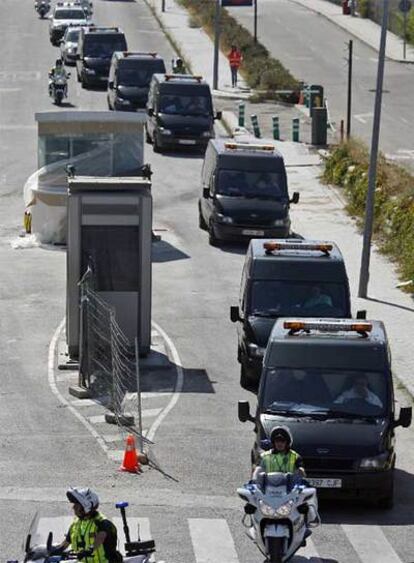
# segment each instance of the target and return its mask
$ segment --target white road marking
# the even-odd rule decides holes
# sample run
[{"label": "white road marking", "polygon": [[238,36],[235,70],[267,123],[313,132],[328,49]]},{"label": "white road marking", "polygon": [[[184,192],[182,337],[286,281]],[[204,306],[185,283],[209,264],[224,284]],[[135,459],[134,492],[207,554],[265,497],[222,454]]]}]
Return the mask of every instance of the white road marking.
[{"label": "white road marking", "polygon": [[96,415],[88,417],[89,422],[93,424],[97,424],[104,423],[106,422],[105,417],[105,415]]},{"label": "white road marking", "polygon": [[7,82],[14,81],[29,81],[31,82],[35,80],[40,80],[42,74],[38,71],[0,71],[0,80],[9,81]]},{"label": "white road marking", "polygon": [[362,563],[401,563],[401,560],[391,546],[383,532],[379,526],[359,525],[342,525],[345,534],[357,553]]},{"label": "white road marking", "polygon": [[176,385],[171,399],[168,404],[153,423],[150,428],[146,436],[150,441],[154,442],[154,437],[159,427],[163,421],[176,404],[177,403],[182,391],[184,382],[184,377],[181,360],[177,350],[173,342],[164,330],[153,321],[152,325],[156,328],[163,338],[167,348],[168,348],[171,356],[172,363],[175,364],[175,368],[177,373]]},{"label": "white road marking", "polygon": [[368,123],[367,122],[367,118],[371,118],[373,117],[373,113],[371,112],[367,112],[369,113],[355,114],[352,116],[357,120],[364,124]]},{"label": "white road marking", "polygon": [[197,563],[239,563],[234,544],[227,522],[223,519],[200,519],[192,518],[188,520],[189,528],[195,555],[195,559]]},{"label": "white road marking", "polygon": [[[300,548],[296,555],[301,557],[300,561],[303,563],[303,557],[306,557],[309,561],[306,563],[323,563],[323,561],[320,557],[318,553],[314,544],[311,539],[307,539],[307,544],[305,548]],[[296,556],[292,559],[292,563],[295,563]]]},{"label": "white road marking", "polygon": [[163,398],[170,397],[172,394],[172,390],[168,391],[152,392],[145,392],[141,393],[141,397],[142,399],[159,398]]}]

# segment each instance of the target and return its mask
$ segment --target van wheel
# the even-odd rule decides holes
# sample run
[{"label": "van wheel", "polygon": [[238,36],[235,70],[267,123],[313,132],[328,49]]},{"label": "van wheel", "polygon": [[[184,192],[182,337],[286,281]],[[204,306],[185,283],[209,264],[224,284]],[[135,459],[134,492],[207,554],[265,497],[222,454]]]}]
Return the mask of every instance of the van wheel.
[{"label": "van wheel", "polygon": [[159,144],[158,145],[156,134],[154,134],[153,143],[152,141],[153,147],[153,151],[156,153],[160,153],[161,151]]},{"label": "van wheel", "polygon": [[199,228],[203,230],[207,230],[207,225],[202,215],[201,210],[199,205]]},{"label": "van wheel", "polygon": [[219,242],[217,238],[215,237],[214,233],[214,229],[212,223],[210,223],[209,226],[208,230],[209,236],[209,242],[210,246],[214,246],[215,247],[219,246]]},{"label": "van wheel", "polygon": [[379,509],[389,510],[393,508],[394,504],[394,483],[392,480],[392,483],[388,490],[387,494],[377,501],[377,505]]}]

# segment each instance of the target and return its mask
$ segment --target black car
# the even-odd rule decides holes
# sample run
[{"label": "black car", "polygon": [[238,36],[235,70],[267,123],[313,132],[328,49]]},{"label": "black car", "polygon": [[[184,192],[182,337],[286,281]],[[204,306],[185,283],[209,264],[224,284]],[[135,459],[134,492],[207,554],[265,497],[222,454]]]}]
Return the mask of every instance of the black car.
[{"label": "black car", "polygon": [[127,45],[124,33],[118,27],[103,27],[90,26],[82,28],[79,37],[76,59],[77,75],[78,81],[82,83],[82,87],[94,86],[106,86],[108,79],[112,56],[115,51],[127,51]]},{"label": "black car", "polygon": [[170,148],[197,148],[204,151],[209,141],[214,135],[214,119],[221,119],[221,111],[214,114],[210,86],[200,76],[173,74],[154,74],[151,82],[148,96],[146,130],[147,142],[152,143],[155,152]]},{"label": "black car", "polygon": [[[230,314],[232,322],[237,323],[238,335],[238,343],[237,358],[241,365],[240,383],[242,387],[252,391],[257,391],[262,369],[262,361],[270,333],[277,318],[284,316],[297,315],[301,317],[328,316],[334,318],[351,318],[351,308],[349,284],[343,256],[335,243],[321,240],[270,240],[252,239],[246,253],[239,295],[239,305],[231,307]],[[358,316],[362,316],[366,312],[361,311]]]},{"label": "black car", "polygon": [[411,423],[412,407],[402,407],[396,419],[390,351],[384,325],[379,321],[321,318],[305,319],[297,318],[278,318],[270,336],[264,359],[263,371],[259,390],[256,415],[252,417],[248,401],[239,401],[239,419],[243,422],[250,420],[255,423],[256,438],[252,452],[252,463],[257,464],[263,449],[268,449],[268,440],[273,426],[286,425],[293,435],[295,449],[303,458],[308,481],[318,488],[318,496],[344,499],[353,498],[374,502],[384,508],[390,508],[393,504],[395,453],[395,430],[397,426],[408,427]]},{"label": "black car", "polygon": [[273,145],[247,140],[243,142],[215,139],[209,142],[206,152],[202,172],[202,192],[199,202],[199,227],[208,230],[210,245],[218,245],[220,241],[231,241],[240,242],[259,237],[288,237],[290,232],[290,218],[289,211],[290,203],[298,203],[299,195],[296,191],[289,200],[286,171],[283,158]]},{"label": "black car", "polygon": [[155,53],[121,52],[115,52],[112,58],[108,82],[108,92],[107,96],[108,106],[109,110],[133,111],[146,106],[148,97],[149,87],[153,74],[158,73],[165,73],[166,70],[164,60]]}]

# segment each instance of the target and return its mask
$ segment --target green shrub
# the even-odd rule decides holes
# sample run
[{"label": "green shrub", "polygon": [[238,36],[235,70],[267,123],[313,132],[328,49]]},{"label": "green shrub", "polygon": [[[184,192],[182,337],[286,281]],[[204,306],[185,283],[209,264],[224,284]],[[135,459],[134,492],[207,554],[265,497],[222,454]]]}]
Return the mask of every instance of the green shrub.
[{"label": "green shrub", "polygon": [[357,10],[359,14],[362,18],[368,18],[369,16],[369,0],[357,0]]},{"label": "green shrub", "polygon": [[[232,44],[236,44],[240,49],[243,55],[243,61],[240,71],[250,88],[266,91],[268,97],[275,99],[286,99],[286,97],[275,94],[276,89],[299,91],[299,83],[279,61],[271,57],[267,49],[259,42],[255,43],[253,37],[248,30],[241,25],[230,15],[228,11],[222,8],[221,13],[221,31],[220,46],[222,51],[227,54]],[[214,35],[215,0],[178,0],[190,13],[190,17],[194,16],[210,36]]]},{"label": "green shrub", "polygon": [[[399,264],[400,272],[404,279],[414,279],[414,177],[405,169],[393,163],[389,162],[381,155],[378,161],[374,214],[374,232],[382,250],[390,255]],[[367,148],[360,142],[353,140],[338,145],[325,160],[323,179],[327,182],[343,187],[347,198],[347,210],[358,218],[364,217],[368,185],[369,153]]]}]

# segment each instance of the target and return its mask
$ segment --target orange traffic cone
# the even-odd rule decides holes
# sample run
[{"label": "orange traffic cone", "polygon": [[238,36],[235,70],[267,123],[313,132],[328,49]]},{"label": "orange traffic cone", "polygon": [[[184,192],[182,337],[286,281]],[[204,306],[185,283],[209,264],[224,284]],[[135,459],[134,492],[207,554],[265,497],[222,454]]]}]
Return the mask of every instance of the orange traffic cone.
[{"label": "orange traffic cone", "polygon": [[126,444],[123,462],[119,469],[121,471],[133,473],[136,473],[140,471],[140,465],[136,449],[135,439],[133,435],[128,435],[126,439]]}]

